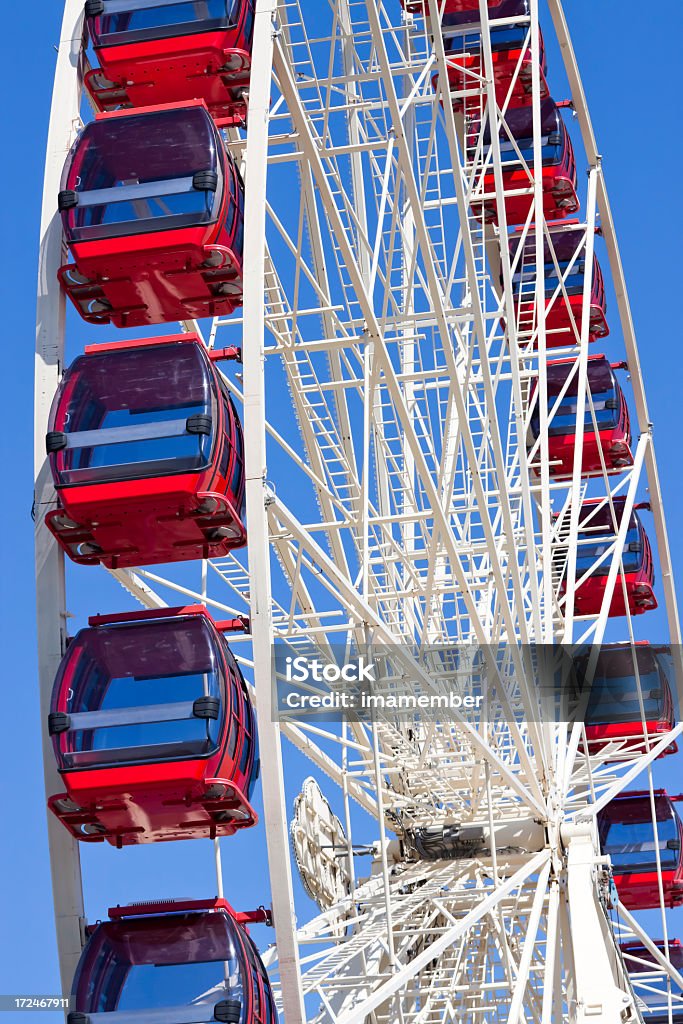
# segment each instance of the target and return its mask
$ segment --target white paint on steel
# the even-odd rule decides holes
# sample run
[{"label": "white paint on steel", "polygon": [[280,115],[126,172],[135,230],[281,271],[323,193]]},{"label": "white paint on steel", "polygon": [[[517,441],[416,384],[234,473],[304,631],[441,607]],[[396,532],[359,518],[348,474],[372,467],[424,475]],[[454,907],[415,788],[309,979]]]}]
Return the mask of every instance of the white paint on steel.
[{"label": "white paint on steel", "polygon": [[[244,314],[214,321],[210,344],[239,331],[244,355],[244,385],[227,384],[244,409],[249,569],[234,555],[211,563],[212,608],[249,614],[263,773],[264,816],[277,944],[266,956],[286,1024],[304,1024],[310,1004],[320,1024],[421,1024],[490,1009],[496,1019],[560,1021],[568,994],[576,994],[570,1020],[610,1020],[630,996],[613,935],[597,898],[595,832],[586,820],[650,764],[672,737],[649,741],[614,768],[606,751],[588,759],[581,748],[582,728],[534,720],[534,695],[517,642],[556,636],[601,641],[619,572],[628,514],[604,563],[610,568],[601,614],[576,621],[573,582],[560,600],[558,565],[573,578],[580,506],[587,489],[578,464],[586,407],[588,313],[595,219],[599,213],[617,293],[640,429],[635,465],[616,482],[604,472],[605,492],[626,494],[627,513],[648,478],[672,643],[679,642],[678,616],[649,422],[620,258],[595,141],[559,0],[548,0],[570,80],[590,172],[586,213],[583,325],[557,353],[573,358],[578,382],[576,464],[571,482],[554,480],[549,470],[546,355],[550,355],[543,276],[535,280],[536,326],[531,330],[515,317],[501,150],[487,3],[478,0],[484,33],[483,66],[467,87],[468,101],[492,119],[490,155],[485,154],[482,132],[466,140],[462,118],[448,103],[447,58],[434,9],[429,26],[392,5],[340,0],[309,10],[310,0],[257,0],[247,138],[228,131],[228,146],[246,165]],[[512,642],[526,720],[492,727],[455,718],[410,730],[390,721],[344,728],[273,722],[270,647],[275,636],[322,646],[361,637],[375,644],[458,640],[482,644]],[[475,856],[431,863],[406,861],[397,844],[381,842],[367,880],[350,864],[354,890],[298,929],[295,915],[281,745],[283,735],[342,791],[349,852],[357,814],[380,836],[403,825],[496,823],[495,843]],[[43,212],[36,377],[37,571],[41,690],[44,711],[65,632],[64,564],[41,519],[51,493],[42,452],[47,416],[63,353],[64,302],[54,281],[63,243],[54,204],[62,165],[78,116],[81,0],[68,0],[53,101]],[[83,907],[76,846],[55,820],[50,835],[62,976],[67,987],[80,947]],[[542,224],[538,0],[532,0],[529,25],[535,146],[528,168],[536,224]],[[125,570],[112,574],[144,607],[163,607],[166,591],[201,598],[173,573]],[[266,485],[268,439],[286,491],[286,463],[300,488],[289,503]],[[500,231],[478,223],[484,175],[492,171]],[[265,366],[277,366],[290,389],[291,408],[266,388]],[[541,436],[527,453],[531,387],[537,380]],[[405,649],[399,661],[428,692],[433,681]],[[58,781],[46,740],[46,786],[53,793]],[[279,173],[295,175],[300,189],[281,191]],[[535,820],[533,844],[520,827],[531,811]],[[542,266],[544,237],[539,228],[535,240],[536,266]],[[558,882],[569,869],[569,890]]]},{"label": "white paint on steel", "polygon": [[244,230],[244,308],[243,325],[245,462],[250,588],[250,614],[258,719],[265,834],[267,840],[273,913],[278,949],[281,995],[284,1014],[288,1024],[302,1024],[306,1019],[300,973],[284,785],[280,733],[273,718],[271,589],[270,584],[270,555],[266,511],[268,492],[266,485],[266,401],[264,371],[264,295],[267,159],[272,57],[276,0],[256,0],[253,59],[249,91],[245,217]]},{"label": "white paint on steel", "polygon": [[[45,439],[51,402],[58,383],[64,360],[65,300],[57,283],[57,272],[62,262],[62,227],[56,204],[62,169],[79,122],[80,89],[79,72],[83,18],[83,0],[66,0],[59,41],[47,145],[40,230],[40,250],[38,272],[34,435],[35,493],[36,615],[41,722],[46,796],[64,791],[46,728],[53,682],[65,647],[67,620],[63,555],[44,522],[46,512],[54,506],[55,494],[45,451]],[[69,993],[74,970],[82,948],[83,902],[78,844],[51,812],[46,810],[53,895],[62,987],[63,994]]]}]

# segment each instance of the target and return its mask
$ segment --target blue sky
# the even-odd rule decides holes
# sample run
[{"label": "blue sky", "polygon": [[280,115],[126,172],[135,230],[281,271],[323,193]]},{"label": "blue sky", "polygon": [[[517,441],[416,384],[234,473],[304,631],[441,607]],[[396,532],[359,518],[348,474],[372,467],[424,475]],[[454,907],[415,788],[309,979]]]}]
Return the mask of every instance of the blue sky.
[{"label": "blue sky", "polygon": [[[2,531],[3,659],[5,669],[2,762],[6,816],[0,848],[0,993],[58,993],[39,737],[34,624],[32,504],[32,398],[35,280],[43,157],[61,5],[53,0],[36,0],[30,5],[6,4],[3,59],[4,215],[5,356],[3,444],[5,527]],[[683,496],[683,479],[680,471],[679,302],[680,218],[676,187],[678,158],[683,158],[678,122],[680,5],[671,0],[649,7],[645,24],[642,6],[633,0],[574,0],[566,5],[601,151],[628,280],[652,416],[675,569],[683,574],[683,538],[679,527]],[[109,904],[157,895],[209,895],[213,892],[211,844],[181,843],[117,852],[101,846],[89,849],[84,869],[89,919],[104,915]],[[259,828],[224,843],[226,894],[245,909],[267,900],[268,887],[263,834]],[[88,607],[91,592],[74,594],[71,603],[76,612],[123,609],[119,590],[103,584],[97,592],[102,608]],[[656,766],[656,780],[679,792],[681,755]],[[309,770],[293,756],[290,760],[293,790]],[[557,55],[550,47],[550,79],[560,99]],[[653,639],[662,639],[661,617],[652,618]],[[606,350],[618,357],[618,333]],[[34,1014],[11,1015],[19,1019],[29,1022]],[[51,1014],[34,1017],[47,1024]]]}]

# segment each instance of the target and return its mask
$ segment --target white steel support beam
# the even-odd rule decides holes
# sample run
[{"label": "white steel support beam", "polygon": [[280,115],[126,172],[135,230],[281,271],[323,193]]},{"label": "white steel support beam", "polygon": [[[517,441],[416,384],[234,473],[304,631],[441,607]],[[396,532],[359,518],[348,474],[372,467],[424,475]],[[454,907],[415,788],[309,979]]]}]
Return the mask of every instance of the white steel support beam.
[{"label": "white steel support beam", "polygon": [[[447,135],[452,164],[464,257],[468,277],[475,327],[478,338],[482,373],[489,408],[495,408],[495,398],[487,352],[487,334],[482,305],[470,220],[471,213],[465,194],[453,111],[448,99],[448,91],[444,88],[442,95]],[[498,419],[493,415],[490,425],[506,542],[511,563],[516,562],[512,553],[515,532],[505,469],[505,461]],[[482,22],[482,43],[485,61],[488,108],[495,121],[495,92],[490,40],[487,30],[488,12],[485,0],[480,0],[480,18]],[[530,638],[524,613],[524,602],[522,594],[522,582],[518,571],[514,571],[512,576],[520,641],[527,644]],[[430,16],[439,71],[440,80],[447,80],[446,62],[443,39],[439,30],[439,13],[432,8]],[[530,515],[524,523],[529,559],[533,552],[533,527]],[[532,625],[532,632],[540,638],[540,616]],[[492,149],[499,149],[498,135],[492,131]],[[505,226],[504,204],[499,195],[498,210],[503,212],[503,230]],[[508,315],[514,323],[513,309],[508,309]],[[496,180],[496,188],[502,190],[502,181]],[[514,376],[518,361],[512,359]],[[498,176],[500,164],[497,160],[494,165]],[[536,599],[533,615],[537,615],[538,603]],[[530,586],[536,591],[535,575]],[[429,253],[425,252],[425,259],[429,260]]]},{"label": "white steel support beam", "polygon": [[[492,415],[489,424],[492,439],[499,489],[499,498],[504,527],[501,547],[505,550],[515,596],[515,616],[506,592],[506,585],[488,509],[485,490],[476,469],[477,455],[451,341],[451,334],[445,314],[444,301],[434,267],[420,196],[412,169],[412,162],[378,11],[374,4],[368,4],[368,11],[394,131],[408,204],[412,210],[416,239],[423,253],[430,297],[443,343],[443,348],[452,383],[451,393],[456,411],[461,436],[472,472],[472,482],[490,555],[490,569],[508,639],[516,638],[528,643],[528,636],[510,504],[507,489],[501,442],[496,415]],[[486,355],[486,336],[477,288],[471,289],[482,354],[481,366],[489,408],[495,411],[495,400]],[[549,764],[543,734],[534,721],[529,721],[529,729],[533,737],[539,775],[544,774]],[[461,236],[463,240],[466,262],[472,283],[477,280],[471,238],[466,219],[461,212]],[[454,569],[457,574],[457,562],[450,551],[452,532],[445,516],[435,514],[442,511],[437,491],[432,501],[436,523],[443,518],[445,530],[442,534]],[[459,165],[455,169],[454,178],[459,208],[464,208],[465,199]],[[524,690],[527,678],[518,649],[512,649],[520,684]],[[474,630],[481,628],[479,609],[470,613]],[[426,490],[431,482],[423,473],[422,480]],[[452,156],[457,156],[457,148],[453,139],[451,148]],[[531,786],[543,797],[534,777]]]},{"label": "white steel support beam", "polygon": [[[461,560],[452,544],[452,532],[446,521],[435,489],[424,461],[424,456],[415,439],[411,415],[407,409],[384,343],[381,330],[365,288],[363,276],[347,238],[336,208],[329,194],[329,186],[318,149],[309,138],[304,108],[281,47],[276,45],[275,64],[279,82],[289,106],[294,125],[299,133],[299,143],[310,164],[327,213],[347,263],[347,269],[352,280],[358,300],[368,325],[368,336],[375,343],[378,357],[386,376],[386,385],[398,408],[400,421],[406,432],[408,444],[413,446],[413,453],[421,474],[423,485],[430,493],[436,518],[443,521],[443,531],[447,539],[451,538],[450,552],[454,559],[456,573]],[[469,599],[464,573],[461,569],[460,573],[465,599]],[[470,610],[474,620],[479,620],[472,604]],[[484,635],[480,633],[480,640],[484,643]]]},{"label": "white steel support beam", "polygon": [[[80,91],[79,69],[83,28],[83,0],[66,0],[61,28],[48,137],[42,203],[37,303],[34,430],[35,500],[36,612],[41,723],[46,797],[63,791],[63,783],[58,773],[51,740],[47,731],[47,721],[54,678],[65,648],[66,632],[66,607],[64,561],[61,550],[45,525],[45,513],[55,504],[55,494],[45,450],[45,438],[52,399],[58,385],[64,359],[65,299],[57,283],[57,272],[62,262],[62,227],[56,204],[62,170],[79,121]],[[47,818],[52,884],[62,991],[67,995],[82,948],[84,909],[78,844],[54,815],[48,811]]]},{"label": "white steel support beam", "polygon": [[[128,569],[122,570],[112,570],[111,574],[131,596],[146,608],[165,608],[166,604],[144,580],[140,574]],[[157,579],[165,585],[169,584],[157,577]],[[173,589],[183,591],[176,584]],[[200,597],[196,595],[192,595],[199,601]]]},{"label": "white steel support beam", "polygon": [[347,788],[349,797],[353,799],[372,817],[377,818],[378,810],[376,801],[356,780],[347,776],[342,768],[313,742],[304,730],[292,723],[286,722],[281,725],[281,733],[314,763],[317,767],[342,789]]},{"label": "white steel support beam", "polygon": [[[459,385],[459,377],[451,342],[451,332],[445,315],[444,302],[434,267],[421,200],[412,170],[412,164],[401,116],[401,112],[381,27],[379,9],[371,2],[368,6],[368,15],[374,36],[380,68],[385,88],[402,169],[407,198],[411,206],[414,220],[416,239],[423,253],[429,290],[437,323],[443,340],[444,353],[453,384],[452,391],[463,441],[470,465],[474,467],[477,462],[477,453],[471,433],[463,394]],[[473,472],[473,486],[479,504],[483,529],[491,549],[491,569],[495,582],[502,614],[510,637],[516,636],[515,622],[506,592],[505,580],[497,556],[496,543],[488,513],[485,492],[477,473]],[[519,578],[516,569],[516,560],[510,551],[510,563],[515,565],[514,578],[518,596],[517,620],[520,621],[522,606]],[[499,468],[500,488],[504,486],[505,475]],[[505,547],[512,545],[512,538],[508,535],[505,540]],[[502,503],[506,505],[507,497],[501,496]],[[512,526],[507,519],[508,533]],[[520,665],[520,678],[524,677]],[[446,537],[451,532],[448,527]],[[428,481],[422,480],[425,487]]]},{"label": "white steel support beam", "polygon": [[536,277],[536,343],[538,354],[538,399],[540,450],[541,501],[538,508],[541,530],[541,565],[542,575],[541,588],[543,608],[544,641],[551,644],[554,640],[553,611],[552,559],[550,481],[547,385],[547,346],[545,292],[545,280],[539,269],[544,266],[544,242],[543,177],[540,84],[540,33],[538,0],[530,0],[531,22],[532,113],[533,128],[533,208]]},{"label": "white steel support beam", "polygon": [[503,882],[453,926],[447,929],[406,965],[397,971],[392,978],[377,988],[371,996],[352,1010],[339,1018],[338,1024],[363,1024],[369,1014],[388,1001],[391,997],[402,989],[432,961],[437,959],[462,936],[479,921],[486,916],[508,895],[537,873],[543,871],[549,858],[549,851],[542,851],[529,860],[525,865]]},{"label": "white steel support beam", "polygon": [[250,84],[246,162],[244,245],[244,401],[247,528],[249,539],[250,611],[261,757],[264,816],[283,1008],[287,1024],[304,1024],[306,1017],[301,984],[282,761],[280,733],[272,715],[272,638],[270,555],[267,518],[265,398],[265,248],[268,136],[271,78],[276,0],[256,0],[253,57]]},{"label": "white steel support beam", "polygon": [[[329,186],[318,147],[307,131],[308,125],[302,101],[279,40],[275,45],[274,64],[280,87],[287,102],[294,125],[299,134],[298,143],[310,164],[332,227],[347,264],[347,268],[368,326],[368,338],[374,342],[376,359],[380,360],[388,393],[393,401],[397,416],[434,515],[436,530],[442,539],[470,618],[473,633],[479,643],[485,645],[490,640],[471,592],[468,578],[449,519],[445,511],[414,430],[413,418],[406,405],[403,393],[395,374],[382,332],[370,300],[365,291],[362,275],[329,191]],[[452,348],[449,343],[449,330],[439,289],[434,273],[428,269],[431,282],[431,296],[440,332],[445,341],[444,350],[452,380],[457,382],[458,372]],[[452,389],[470,465],[475,466],[477,459],[463,396],[456,383]],[[482,524],[492,556],[490,566],[499,594],[505,595],[505,581],[499,562],[491,522],[487,513],[482,511]],[[429,243],[414,181],[409,173],[405,180],[415,219],[417,237],[425,253],[429,253]],[[528,784],[538,801],[543,802],[542,788],[530,764],[526,749],[520,743],[519,756],[527,770]],[[515,622],[508,599],[506,595],[501,600],[501,611],[509,636],[516,636]],[[486,509],[486,496],[477,472],[472,473],[472,482],[481,510]],[[519,679],[526,679],[517,649],[513,648]],[[392,114],[401,121],[397,98],[390,80],[396,109],[392,108]],[[368,9],[371,24],[378,14],[372,4]],[[405,142],[403,130],[397,124],[396,132]]]},{"label": "white steel support beam", "polygon": [[524,942],[508,1018],[507,1024],[524,1024],[526,1018],[523,1010],[529,975],[542,913],[547,896],[547,889],[551,866],[550,858],[539,874],[537,882],[537,888],[524,937]]},{"label": "white steel support beam", "polygon": [[542,1024],[552,1024],[552,1017],[554,1006],[559,995],[556,983],[557,979],[559,958],[558,952],[559,922],[560,888],[558,879],[553,879],[550,886],[546,928],[546,938],[545,961],[542,1012]]},{"label": "white steel support beam", "polygon": [[633,1006],[626,979],[614,954],[614,939],[604,912],[598,901],[594,870],[599,860],[595,853],[592,823],[566,826],[562,833],[567,846],[567,880],[573,949],[575,997],[570,1016],[571,1024],[613,1024],[623,1019],[622,1014]]},{"label": "white steel support beam", "polygon": [[[507,243],[508,229],[504,194],[502,164],[500,157],[500,137],[498,131],[491,130],[491,144],[494,160],[493,164],[501,266],[503,274],[504,303],[516,417],[517,439],[521,462],[526,443],[526,431],[522,413],[522,397],[520,377],[519,343],[517,335],[509,251]],[[527,548],[527,563],[533,609],[531,613],[533,629],[532,636],[540,641],[543,636],[539,582],[535,564],[535,549],[534,526],[529,477],[521,465],[522,478],[521,482],[524,506],[524,526]],[[497,106],[493,57],[490,33],[485,31],[482,36],[482,45],[486,78],[486,96],[490,116],[495,122]],[[484,19],[484,24],[488,24],[488,8],[485,0],[479,0],[480,18]]]},{"label": "white steel support beam", "polygon": [[[280,501],[274,500],[271,506],[271,512],[305,548],[312,558],[348,603],[349,608],[357,614],[360,621],[372,627],[374,642],[398,647],[397,656],[403,658],[412,671],[430,688],[431,682],[428,673],[412,658],[407,647],[404,655],[396,638],[362,597],[340,573],[332,561],[314,541],[292,514]],[[543,819],[546,813],[544,804],[536,799],[535,792],[527,789],[523,782],[498,756],[482,734],[455,709],[452,716],[464,733],[481,754],[501,776],[517,796]]]}]

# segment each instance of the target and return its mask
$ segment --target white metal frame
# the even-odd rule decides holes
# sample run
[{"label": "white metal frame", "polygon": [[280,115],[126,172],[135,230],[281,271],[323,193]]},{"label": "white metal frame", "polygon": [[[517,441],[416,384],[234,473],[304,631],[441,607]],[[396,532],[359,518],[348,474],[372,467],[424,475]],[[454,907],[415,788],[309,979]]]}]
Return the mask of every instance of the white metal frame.
[{"label": "white metal frame", "polygon": [[[521,644],[553,640],[601,642],[621,568],[626,519],[606,557],[610,567],[601,614],[578,621],[574,610],[576,542],[586,484],[580,473],[585,411],[595,414],[587,387],[588,319],[595,226],[598,216],[610,263],[631,377],[639,432],[633,468],[618,477],[602,474],[606,499],[626,494],[627,513],[648,481],[671,643],[680,643],[678,615],[651,432],[624,278],[599,156],[560,0],[549,1],[586,153],[584,326],[560,349],[549,348],[542,275],[536,283],[536,324],[530,329],[515,317],[506,223],[499,130],[505,139],[504,110],[496,105],[487,0],[479,0],[483,65],[466,90],[467,113],[491,119],[491,147],[485,152],[482,130],[467,133],[444,88],[447,64],[436,6],[425,22],[390,3],[336,1],[314,12],[306,0],[257,0],[247,136],[231,130],[226,142],[246,168],[244,314],[213,322],[209,344],[236,330],[243,333],[244,380],[225,379],[243,409],[246,442],[248,565],[237,555],[210,564],[200,591],[148,569],[113,573],[136,602],[159,607],[175,592],[251,618],[251,632],[241,660],[253,670],[263,764],[264,814],[277,945],[267,956],[286,1024],[458,1020],[612,1021],[635,1003],[601,899],[602,864],[592,823],[599,808],[643,772],[682,729],[615,760],[618,744],[587,758],[581,730],[534,720],[474,726],[461,716],[411,732],[394,723],[334,725],[273,722],[271,645],[274,638],[325,645],[345,642],[510,644],[517,678],[526,679]],[[53,496],[43,451],[47,414],[62,369],[65,311],[55,278],[62,255],[61,226],[54,207],[61,167],[80,119],[81,0],[67,0],[58,58],[46,166],[41,234],[36,377],[36,540],[40,686],[44,713],[65,639],[64,565],[43,521]],[[298,927],[289,848],[282,737],[302,751],[339,790],[350,848],[357,817],[374,821],[378,839],[372,872],[343,902]],[[81,946],[84,910],[77,846],[50,815],[50,846],[63,987],[67,991]],[[574,357],[578,384],[575,468],[571,481],[557,481],[549,472],[546,355]],[[397,853],[385,829],[455,821],[486,826],[490,848],[468,860],[416,864]],[[535,145],[528,169],[533,221],[542,224],[538,2],[533,0],[528,40],[535,61],[532,81]],[[492,172],[499,231],[479,223],[486,172]],[[531,387],[536,378],[541,428],[539,442],[527,452]],[[524,831],[530,814],[545,827],[547,843],[540,851]],[[427,688],[432,682],[405,647],[402,664]],[[45,735],[46,792],[57,791],[50,744]],[[534,690],[525,682],[518,699],[532,709]],[[543,265],[543,232],[536,231],[536,265]]]}]

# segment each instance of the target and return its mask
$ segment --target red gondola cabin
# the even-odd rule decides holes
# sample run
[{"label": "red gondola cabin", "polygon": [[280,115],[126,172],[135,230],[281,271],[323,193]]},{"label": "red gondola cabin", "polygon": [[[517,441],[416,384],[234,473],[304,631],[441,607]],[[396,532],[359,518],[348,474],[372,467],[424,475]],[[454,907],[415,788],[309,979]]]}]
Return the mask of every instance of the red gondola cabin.
[{"label": "red gondola cabin", "polygon": [[[530,105],[532,98],[532,71],[533,67],[529,34],[530,20],[530,0],[503,0],[488,12],[491,19],[520,17],[520,23],[491,28],[490,33],[496,99],[500,107],[508,100],[508,108]],[[485,76],[481,31],[477,11],[463,11],[445,15],[442,23],[445,53],[447,61],[449,87],[452,93],[475,90],[474,102],[479,110],[478,91]],[[542,33],[540,39],[540,93],[542,99],[550,95],[546,79],[547,66]],[[471,109],[464,96],[453,95],[451,99],[454,110],[459,111]]]},{"label": "red gondola cabin", "polygon": [[[594,568],[595,564],[614,543],[623,514],[625,498],[616,496],[613,500],[614,519],[609,504],[600,499],[585,501],[581,507],[576,565],[577,585],[574,601],[576,615],[599,615],[606,587],[611,555]],[[658,607],[654,592],[654,567],[651,546],[637,512],[633,511],[631,516],[622,554],[623,578],[626,590],[628,607],[631,615],[637,615]],[[617,578],[608,615],[612,617],[626,615],[623,593],[621,572]],[[566,583],[562,583],[561,594],[565,593]]]},{"label": "red gondola cabin", "polygon": [[[585,271],[585,226],[577,224],[549,225],[552,248],[544,237],[545,322],[547,347],[556,347],[573,345],[580,341]],[[513,233],[509,241],[510,255],[513,267],[513,293],[519,331],[532,332],[536,326],[535,303],[536,275],[534,229],[529,232],[520,253],[520,232]],[[610,334],[606,318],[606,302],[604,280],[599,262],[594,254],[591,285],[588,341],[592,342]]]},{"label": "red gondola cabin", "polygon": [[67,1024],[87,1024],[111,1018],[112,1024],[118,1020],[194,1024],[276,1024],[277,1015],[270,983],[259,953],[246,928],[249,922],[270,924],[270,913],[264,909],[238,914],[224,899],[152,902],[109,909],[109,919],[92,927],[73,980]]},{"label": "red gondola cabin", "polygon": [[122,107],[140,107],[202,99],[219,125],[241,123],[246,117],[245,91],[249,87],[254,20],[254,0],[204,0],[200,4],[182,0],[86,0],[85,11],[88,30],[100,66],[88,72],[84,82],[99,109],[109,111]]},{"label": "red gondola cabin", "polygon": [[[561,219],[578,210],[580,204],[576,191],[576,169],[573,147],[559,109],[551,98],[541,101],[541,128],[543,211],[546,218]],[[522,194],[506,194],[504,198],[507,221],[510,225],[524,224],[533,206],[533,112],[531,107],[517,107],[507,111],[505,117],[507,128],[501,127],[500,139],[503,185],[505,193],[522,192]],[[494,173],[490,162],[483,175],[482,186],[486,197],[483,202],[485,222],[497,223]],[[489,154],[491,142],[489,120],[484,128],[484,157]],[[475,209],[479,217],[480,201],[475,200]],[[519,158],[517,148],[521,154],[523,162]],[[514,146],[509,136],[515,140]]]},{"label": "red gondola cabin", "polygon": [[255,716],[244,680],[221,631],[241,627],[238,621],[215,623],[202,605],[93,618],[68,646],[55,680],[48,726],[66,793],[51,797],[49,807],[78,840],[107,841],[118,847],[158,841],[228,835],[257,822],[249,800],[259,769]]},{"label": "red gondola cabin", "polygon": [[[644,1024],[683,1024],[683,990],[672,978],[670,982],[671,1004],[671,1017],[669,1013],[669,980],[664,968],[656,962],[651,952],[642,944],[636,941],[622,944],[620,947],[638,1003]],[[683,946],[678,939],[669,939],[668,944],[655,940],[654,944],[658,951],[666,957],[679,974],[683,974]]]},{"label": "red gondola cabin", "polygon": [[[619,473],[632,464],[630,419],[626,400],[612,367],[604,355],[596,355],[588,358],[587,377],[590,399],[586,395],[582,452],[582,476],[602,475],[602,458],[608,473]],[[575,360],[562,360],[547,363],[548,414],[552,416],[548,428],[548,442],[550,475],[556,478],[565,478],[573,475],[578,379],[578,368]],[[529,425],[532,443],[538,439],[541,427],[537,402]],[[540,476],[540,457],[537,453],[534,463],[534,473]]]},{"label": "red gondola cabin", "polygon": [[[673,728],[676,720],[672,682],[674,678],[671,647],[638,642],[633,646],[628,643],[602,645],[591,679],[587,677],[591,662],[590,651],[583,652],[575,658],[575,668],[580,691],[588,695],[583,718],[589,753],[599,753],[609,744],[614,744],[620,755],[643,751],[646,735],[652,745]],[[663,754],[676,753],[677,746],[673,742]]]},{"label": "red gondola cabin", "polygon": [[241,515],[244,495],[243,436],[238,414],[207,350],[193,334],[88,347],[65,373],[53,402],[46,445],[60,507],[47,513],[46,522],[70,558],[81,564],[102,564],[111,568],[219,557],[247,542]]},{"label": "red gondola cabin", "polygon": [[683,827],[671,799],[664,789],[654,791],[658,842],[656,842],[649,791],[631,791],[620,795],[610,802],[597,816],[602,853],[611,857],[614,879],[621,902],[630,910],[652,909],[660,905],[657,865],[657,848],[659,853],[665,906],[672,908],[683,904]]},{"label": "red gondola cabin", "polygon": [[242,303],[243,206],[244,188],[237,166],[227,153],[219,133],[203,101],[189,101],[182,106],[163,106],[98,115],[79,135],[65,164],[59,201],[66,241],[74,262],[60,268],[59,281],[81,316],[90,324],[111,323],[122,328],[230,314]]}]

